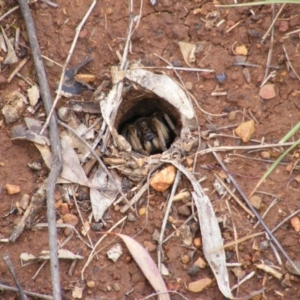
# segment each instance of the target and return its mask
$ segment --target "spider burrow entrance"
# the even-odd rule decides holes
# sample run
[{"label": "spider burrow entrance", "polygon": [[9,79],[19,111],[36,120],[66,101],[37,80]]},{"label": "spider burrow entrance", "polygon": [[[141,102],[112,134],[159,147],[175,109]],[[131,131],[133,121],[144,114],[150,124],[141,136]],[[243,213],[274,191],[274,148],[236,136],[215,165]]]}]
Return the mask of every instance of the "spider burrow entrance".
[{"label": "spider burrow entrance", "polygon": [[168,102],[155,96],[141,97],[131,95],[131,97],[126,98],[119,107],[116,122],[116,128],[118,129],[118,133],[125,137],[132,147],[133,151],[146,155],[161,153],[167,150],[174,141],[176,137],[180,135],[182,125],[181,122],[180,113]]}]

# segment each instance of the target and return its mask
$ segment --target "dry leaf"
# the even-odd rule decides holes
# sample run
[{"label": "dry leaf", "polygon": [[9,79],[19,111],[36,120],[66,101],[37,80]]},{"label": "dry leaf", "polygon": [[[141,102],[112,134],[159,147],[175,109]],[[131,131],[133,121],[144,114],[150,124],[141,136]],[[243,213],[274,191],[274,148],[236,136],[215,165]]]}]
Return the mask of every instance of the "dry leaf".
[{"label": "dry leaf", "polygon": [[162,162],[171,163],[189,179],[193,187],[194,191],[192,194],[197,208],[201,232],[203,248],[203,252],[206,260],[210,266],[216,279],[220,290],[225,297],[232,299],[233,297],[230,290],[228,273],[226,265],[226,261],[225,252],[223,246],[223,239],[220,230],[217,218],[216,218],[214,210],[208,197],[204,192],[199,183],[195,178],[192,173],[187,170],[183,165],[174,160],[162,160]]},{"label": "dry leaf", "polygon": [[7,55],[3,63],[4,64],[13,64],[17,62],[18,62],[18,58],[11,43],[8,38],[2,26],[1,27],[2,31],[4,39],[5,39],[6,44],[8,51]]},{"label": "dry leaf", "polygon": [[183,42],[179,42],[180,49],[183,57],[186,63],[189,67],[192,67],[191,63],[194,63],[196,59],[195,60],[195,55],[196,45],[191,43]]},{"label": "dry leaf", "polygon": [[27,90],[27,92],[29,100],[31,106],[35,106],[37,103],[40,96],[39,89],[36,85],[33,85],[32,87]]},{"label": "dry leaf", "polygon": [[156,265],[148,253],[141,244],[136,241],[130,237],[122,234],[115,234],[123,240],[131,254],[134,259],[139,266],[143,273],[150,283],[156,292],[159,292],[158,299],[161,300],[171,300],[166,286]]}]

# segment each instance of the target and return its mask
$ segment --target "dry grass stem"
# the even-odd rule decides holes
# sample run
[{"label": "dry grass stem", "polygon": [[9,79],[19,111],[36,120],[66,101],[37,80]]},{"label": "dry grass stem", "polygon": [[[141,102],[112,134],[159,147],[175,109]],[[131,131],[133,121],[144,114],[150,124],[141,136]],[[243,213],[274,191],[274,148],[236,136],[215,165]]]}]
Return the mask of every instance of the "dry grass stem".
[{"label": "dry grass stem", "polygon": [[219,176],[219,175],[215,173],[216,174],[214,174],[217,179],[218,179],[221,184],[232,197],[240,206],[245,212],[253,218],[255,218],[255,215],[242,203],[239,199],[230,189]]},{"label": "dry grass stem", "polygon": [[[85,270],[88,266],[92,260],[96,251],[96,250],[99,245],[104,239],[108,234],[104,234],[97,242],[93,248],[82,270],[81,271],[81,277],[83,281],[84,279],[84,272]],[[125,216],[110,228],[107,232],[111,232],[121,224],[127,219],[127,216]]]}]

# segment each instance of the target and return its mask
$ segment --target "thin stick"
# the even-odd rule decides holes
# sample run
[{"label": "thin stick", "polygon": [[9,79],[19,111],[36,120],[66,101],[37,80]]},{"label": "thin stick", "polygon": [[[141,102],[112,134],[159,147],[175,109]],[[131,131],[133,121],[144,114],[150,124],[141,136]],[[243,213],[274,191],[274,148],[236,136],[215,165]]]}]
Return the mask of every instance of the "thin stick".
[{"label": "thin stick", "polygon": [[[269,66],[271,62],[273,49],[274,41],[274,23],[273,23],[275,19],[274,18],[274,5],[272,5],[272,11],[273,21],[266,34],[265,37],[265,39],[270,30],[272,30],[271,34],[271,38],[269,50],[267,59],[266,68],[264,76],[262,83],[260,87],[262,87],[265,83],[267,81],[269,69]],[[264,41],[264,37],[261,42],[262,44]]]},{"label": "thin stick", "polygon": [[211,69],[195,68],[180,67],[166,66],[167,67],[154,66],[150,67],[152,66],[146,67],[148,66],[141,66],[142,69],[166,69],[180,71],[197,72],[215,73],[215,70]]},{"label": "thin stick", "polygon": [[285,55],[289,65],[291,68],[293,72],[296,76],[298,79],[299,80],[300,80],[300,76],[299,76],[291,63],[286,49],[284,45],[282,45],[283,49],[285,53]]},{"label": "thin stick", "polygon": [[4,260],[8,266],[13,277],[17,286],[20,297],[20,300],[27,300],[27,298],[19,281],[15,272],[14,266],[13,265],[10,259],[8,254],[4,252],[3,257]]},{"label": "thin stick", "polygon": [[227,146],[213,147],[197,152],[201,155],[202,155],[213,152],[225,151],[240,150],[251,150],[255,149],[274,148],[279,147],[290,146],[295,144],[295,142],[286,142],[288,143],[274,144],[266,144],[260,145],[242,146]]},{"label": "thin stick", "polygon": [[250,279],[255,275],[255,271],[253,271],[250,273],[241,280],[240,280],[238,284],[234,285],[231,289],[231,291],[235,290],[236,289],[240,286],[245,282]]},{"label": "thin stick", "polygon": [[[62,160],[60,142],[55,113],[50,119],[50,137],[52,152],[52,158],[53,162],[47,182],[47,189],[46,193],[47,201],[47,216],[49,224],[49,237],[50,263],[53,296],[54,300],[61,300],[61,295],[60,284],[59,267],[57,239],[56,222],[55,197],[54,196],[57,178],[61,171],[62,165]],[[40,91],[46,112],[49,114],[51,108],[52,100],[50,91],[43,63],[33,20],[27,1],[23,0],[18,0],[26,26],[27,31],[35,67],[40,88]]]},{"label": "thin stick", "polygon": [[213,153],[214,155],[225,172],[228,173],[229,178],[236,188],[255,216],[259,221],[262,226],[268,234],[273,242],[285,257],[295,270],[300,273],[300,272],[295,264],[289,256],[275,237],[272,232],[264,222],[261,218],[260,216],[249,200],[239,186],[236,181],[228,172],[227,168],[219,157],[214,151]]},{"label": "thin stick", "polygon": [[[84,272],[85,270],[88,266],[92,260],[94,256],[94,252],[95,252],[98,246],[101,242],[108,234],[104,234],[97,242],[91,252],[81,272],[81,277],[83,281],[84,279]],[[112,232],[113,230],[127,219],[127,215],[120,220],[113,226],[106,232]]]},{"label": "thin stick", "polygon": [[160,272],[161,270],[161,255],[163,250],[162,248],[164,233],[167,222],[169,215],[170,210],[173,202],[173,198],[175,194],[177,188],[181,177],[181,173],[178,169],[176,175],[176,176],[174,181],[170,197],[169,198],[164,217],[159,238],[157,250],[158,252],[158,268]]},{"label": "thin stick", "polygon": [[215,173],[214,176],[215,174],[215,176],[221,184],[227,191],[231,196],[240,206],[243,210],[253,218],[256,216],[242,203],[239,199],[227,186],[219,176],[219,175]]},{"label": "thin stick", "polygon": [[[265,217],[273,206],[278,203],[278,199],[276,197],[268,207],[266,211],[263,213],[262,218],[263,220]],[[252,227],[255,228],[259,225],[259,222],[258,222]]]},{"label": "thin stick", "polygon": [[[267,31],[262,38],[261,43],[261,44],[265,44],[264,43],[267,37],[271,30],[274,30],[274,25],[282,11],[285,6],[285,2],[281,7],[277,14],[276,15]],[[274,5],[271,6],[273,6],[272,8],[274,9]],[[273,33],[272,34],[273,36]]]},{"label": "thin stick", "polygon": [[[40,299],[53,300],[53,297],[49,295],[46,295],[37,293],[24,290],[24,292],[25,294],[34,298]],[[8,286],[0,283],[0,289],[3,290],[7,291],[18,292],[18,289],[14,287]]]},{"label": "thin stick", "polygon": [[[0,22],[4,19],[9,15],[20,8],[19,7],[18,5],[14,7],[8,11],[0,17]],[[32,4],[37,2],[39,0],[35,0],[31,1],[28,1],[28,4]]]},{"label": "thin stick", "polygon": [[75,30],[75,35],[67,57],[63,67],[61,76],[57,91],[56,92],[56,97],[54,101],[45,123],[42,128],[40,134],[44,134],[43,133],[49,124],[50,120],[50,119],[59,100],[61,95],[61,91],[64,78],[66,69],[72,55],[78,39],[79,34],[82,28],[90,14],[97,2],[97,0],[93,0],[93,1],[90,7],[81,21]]},{"label": "thin stick", "polygon": [[105,171],[107,174],[109,178],[115,186],[118,191],[122,196],[131,210],[134,211],[135,211],[131,204],[130,205],[129,201],[126,196],[118,185],[115,181],[109,170],[108,170],[106,166],[96,153],[86,141],[75,132],[77,131],[74,130],[69,126],[63,122],[59,120],[58,119],[58,124],[69,130],[86,146],[94,156],[97,160],[101,166]]},{"label": "thin stick", "polygon": [[22,68],[26,63],[28,61],[29,57],[28,57],[24,59],[19,63],[19,64],[13,71],[10,75],[7,80],[7,83],[11,83],[10,82],[14,77]]}]

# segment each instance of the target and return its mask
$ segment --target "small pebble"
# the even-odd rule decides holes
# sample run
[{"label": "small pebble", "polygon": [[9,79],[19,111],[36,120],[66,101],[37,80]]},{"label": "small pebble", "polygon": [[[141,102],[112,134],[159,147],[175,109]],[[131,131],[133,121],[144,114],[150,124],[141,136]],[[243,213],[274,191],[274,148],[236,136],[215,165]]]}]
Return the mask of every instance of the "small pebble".
[{"label": "small pebble", "polygon": [[247,56],[248,55],[248,51],[245,45],[240,45],[242,46],[237,46],[235,49],[236,56],[237,55]]},{"label": "small pebble", "polygon": [[11,184],[6,184],[5,187],[6,190],[9,195],[13,195],[19,193],[20,191],[20,186]]},{"label": "small pebble", "polygon": [[262,151],[260,154],[260,156],[264,159],[270,159],[271,156],[269,151]]},{"label": "small pebble", "polygon": [[146,213],[146,209],[147,211],[146,207],[141,207],[138,212],[140,216],[144,216]]},{"label": "small pebble", "polygon": [[121,291],[120,290],[120,285],[118,283],[114,283],[113,285],[113,289],[117,292]]},{"label": "small pebble", "polygon": [[202,291],[206,288],[210,286],[212,282],[213,281],[209,278],[205,278],[189,283],[188,285],[188,289],[189,291],[194,293],[198,293]]},{"label": "small pebble", "polygon": [[191,212],[189,207],[188,206],[184,204],[184,205],[179,206],[177,210],[180,215],[185,216],[190,216]]},{"label": "small pebble", "polygon": [[276,86],[273,84],[267,84],[262,87],[261,88],[259,92],[259,96],[263,99],[268,100],[273,98],[276,97]]},{"label": "small pebble", "polygon": [[190,262],[190,256],[188,255],[183,255],[181,258],[182,263],[186,264]]},{"label": "small pebble", "polygon": [[129,220],[127,221],[134,222],[136,221],[136,217],[131,213],[129,213],[127,219]]},{"label": "small pebble", "polygon": [[294,229],[296,232],[300,232],[300,219],[296,216],[294,217],[290,220],[291,225]]},{"label": "small pebble", "polygon": [[221,72],[221,73],[216,75],[216,79],[219,83],[223,83],[227,78],[227,76],[225,72]]},{"label": "small pebble", "polygon": [[248,142],[250,139],[253,133],[255,133],[256,130],[254,121],[252,120],[245,122],[241,124],[235,129],[235,133],[239,136],[244,143]]},{"label": "small pebble", "polygon": [[87,282],[87,286],[90,288],[94,288],[95,286],[96,285],[94,280],[88,280]]},{"label": "small pebble", "polygon": [[64,215],[68,214],[69,212],[69,208],[67,203],[62,203],[60,208],[61,210],[61,214]]},{"label": "small pebble", "polygon": [[193,241],[195,247],[198,249],[202,246],[202,242],[200,237],[195,237]]},{"label": "small pebble", "polygon": [[150,252],[151,252],[155,251],[157,247],[153,242],[149,241],[145,241],[143,242],[144,248],[145,248]]},{"label": "small pebble", "polygon": [[67,214],[62,217],[64,223],[69,224],[75,226],[77,225],[79,221],[78,217],[73,214]]},{"label": "small pebble", "polygon": [[188,275],[193,276],[197,275],[200,271],[200,270],[199,266],[195,265],[194,265],[187,271]]},{"label": "small pebble", "polygon": [[261,207],[262,203],[262,198],[258,196],[255,195],[253,196],[249,199],[254,208],[256,208],[258,211]]},{"label": "small pebble", "polygon": [[200,257],[199,257],[194,263],[193,265],[197,266],[202,269],[206,267],[207,263],[206,264],[205,260]]}]

